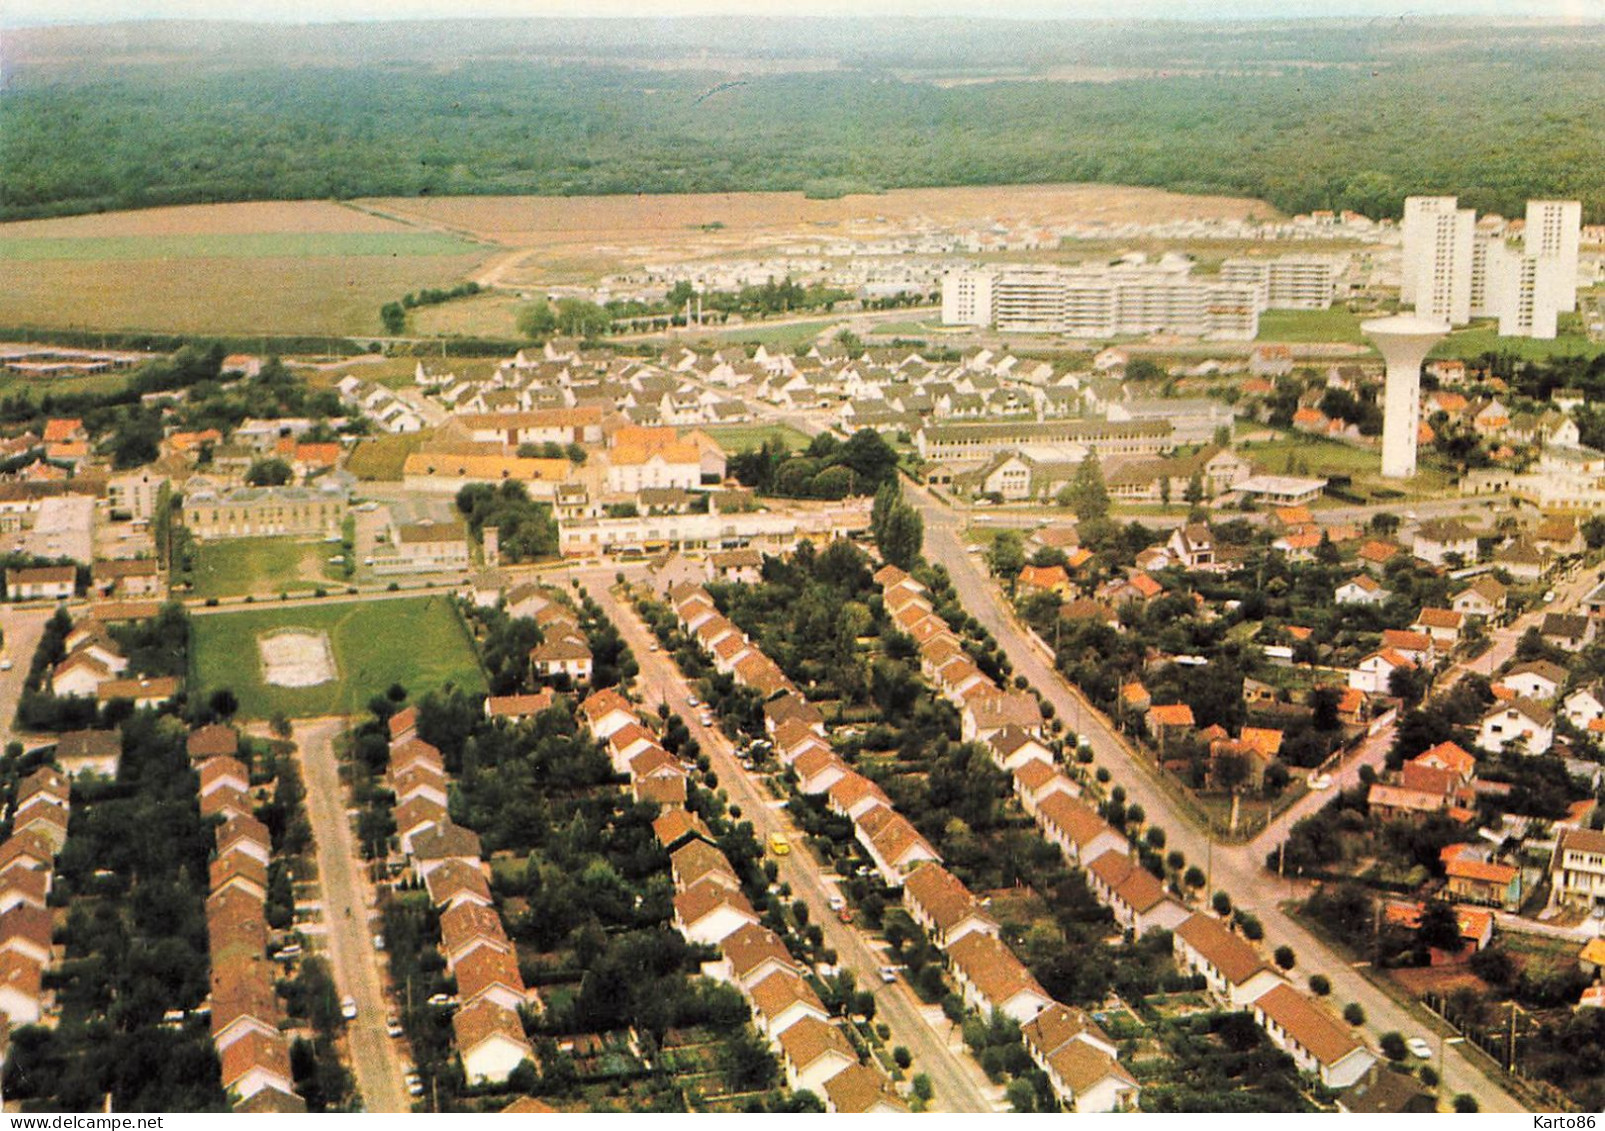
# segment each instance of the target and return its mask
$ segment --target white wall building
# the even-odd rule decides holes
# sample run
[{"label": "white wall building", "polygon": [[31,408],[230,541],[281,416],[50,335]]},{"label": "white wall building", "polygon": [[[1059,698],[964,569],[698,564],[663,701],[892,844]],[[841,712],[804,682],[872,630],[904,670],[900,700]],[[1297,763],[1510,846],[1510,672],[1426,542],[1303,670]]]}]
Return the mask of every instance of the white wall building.
[{"label": "white wall building", "polygon": [[1401,302],[1412,303],[1420,316],[1462,326],[1470,320],[1472,266],[1476,217],[1474,210],[1458,208],[1456,197],[1407,197],[1402,225],[1404,245],[1401,275]]},{"label": "white wall building", "polygon": [[1328,309],[1333,302],[1341,264],[1331,259],[1313,256],[1283,256],[1272,259],[1235,258],[1226,260],[1221,266],[1220,277],[1222,282],[1255,286],[1262,309]]},{"label": "white wall building", "polygon": [[1250,340],[1256,335],[1263,299],[1254,284],[1190,278],[1186,266],[1099,268],[1011,265],[951,272],[943,278],[943,322],[953,325],[993,326],[1004,332],[1053,333],[1092,338],[1164,332],[1228,340]]}]

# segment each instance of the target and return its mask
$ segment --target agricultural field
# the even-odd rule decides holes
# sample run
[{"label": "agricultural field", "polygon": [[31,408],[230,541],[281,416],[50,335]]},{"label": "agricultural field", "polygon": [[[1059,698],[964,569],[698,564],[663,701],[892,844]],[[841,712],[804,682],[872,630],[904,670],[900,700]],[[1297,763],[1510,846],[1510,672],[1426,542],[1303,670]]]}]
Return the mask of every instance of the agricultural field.
[{"label": "agricultural field", "polygon": [[[229,688],[238,696],[242,716],[267,719],[280,711],[293,718],[358,711],[372,696],[399,682],[417,696],[448,683],[473,691],[484,690],[484,677],[465,629],[448,595],[412,598],[328,602],[289,608],[268,606],[236,612],[202,614],[193,617],[190,686],[205,696],[220,688]],[[258,645],[261,636],[290,628],[327,636],[337,670],[333,681],[295,689],[268,685],[263,678]]]},{"label": "agricultural field", "polygon": [[793,451],[807,447],[811,440],[808,435],[787,424],[743,424],[706,426],[699,429],[714,439],[728,455],[759,448],[765,440],[781,440]]},{"label": "agricultural field", "polygon": [[341,578],[339,567],[328,564],[328,559],[341,551],[339,543],[297,542],[279,538],[243,538],[199,543],[196,549],[196,564],[193,572],[194,594],[203,598],[240,596],[248,594],[274,596],[282,592],[304,595]]},{"label": "agricultural field", "polygon": [[911,223],[964,224],[1002,215],[1047,226],[1067,222],[1153,222],[1191,217],[1274,217],[1276,211],[1262,201],[1245,198],[1183,195],[1154,189],[1094,184],[1046,184],[893,190],[876,194],[849,194],[833,199],[810,199],[800,192],[768,192],[542,197],[516,196],[441,196],[373,199],[357,202],[375,213],[462,233],[527,252],[501,268],[499,282],[509,285],[580,281],[663,258],[686,260],[750,254],[825,232],[873,239],[905,232]]},{"label": "agricultural field", "polygon": [[487,258],[487,249],[461,236],[412,226],[331,203],[306,202],[196,206],[0,224],[0,257],[8,283],[0,292],[0,325],[47,328],[68,327],[189,333],[379,335],[378,307],[413,290],[456,282]]},{"label": "agricultural field", "polygon": [[408,312],[408,324],[412,332],[421,336],[459,336],[515,339],[522,336],[517,327],[517,314],[524,301],[515,295],[495,292],[416,308]]}]

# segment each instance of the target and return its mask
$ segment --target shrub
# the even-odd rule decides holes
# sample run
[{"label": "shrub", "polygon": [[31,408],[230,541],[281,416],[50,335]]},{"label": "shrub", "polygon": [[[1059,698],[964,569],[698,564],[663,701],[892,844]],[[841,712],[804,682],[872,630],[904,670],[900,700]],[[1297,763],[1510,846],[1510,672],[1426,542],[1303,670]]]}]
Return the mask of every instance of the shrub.
[{"label": "shrub", "polygon": [[1230,914],[1232,908],[1232,904],[1229,894],[1224,891],[1216,891],[1212,898],[1212,907],[1218,915],[1224,917]]},{"label": "shrub", "polygon": [[1330,981],[1324,974],[1316,973],[1309,978],[1309,986],[1312,993],[1319,997],[1324,997],[1330,994],[1332,989]]},{"label": "shrub", "polygon": [[1396,1062],[1401,1062],[1406,1058],[1408,1051],[1404,1037],[1398,1031],[1391,1031],[1382,1035],[1380,1039],[1380,1047],[1385,1056]]},{"label": "shrub", "polygon": [[1284,970],[1291,970],[1296,964],[1296,955],[1293,948],[1284,944],[1276,948],[1273,956],[1277,965]]},{"label": "shrub", "polygon": [[1455,1113],[1470,1114],[1480,1112],[1480,1105],[1474,1096],[1466,1093],[1460,1093],[1455,1096],[1453,1103]]},{"label": "shrub", "polygon": [[1344,1007],[1343,1016],[1346,1022],[1352,1026],[1359,1027],[1365,1023],[1366,1015],[1361,1005],[1357,1002],[1350,1002]]}]

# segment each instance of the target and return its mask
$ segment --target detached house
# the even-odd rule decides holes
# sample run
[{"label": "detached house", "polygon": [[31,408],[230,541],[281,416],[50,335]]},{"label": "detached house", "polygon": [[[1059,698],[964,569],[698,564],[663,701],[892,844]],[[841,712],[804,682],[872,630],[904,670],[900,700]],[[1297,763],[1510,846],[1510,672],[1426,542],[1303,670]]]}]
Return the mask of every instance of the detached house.
[{"label": "detached house", "polygon": [[1520,697],[1510,702],[1497,704],[1482,720],[1479,727],[1478,745],[1497,754],[1513,743],[1523,743],[1522,750],[1528,754],[1540,754],[1548,751],[1553,741],[1553,712],[1530,699]]},{"label": "detached house", "polygon": [[1446,566],[1452,557],[1462,564],[1472,564],[1478,560],[1477,535],[1456,519],[1432,519],[1421,523],[1414,537],[1411,550],[1415,557],[1436,566]]},{"label": "detached house", "polygon": [[1191,523],[1175,530],[1166,544],[1166,549],[1180,566],[1189,570],[1213,568],[1216,559],[1213,536],[1208,526],[1202,523]]},{"label": "detached house", "polygon": [[1539,660],[1520,663],[1499,678],[1498,682],[1515,691],[1517,695],[1537,701],[1547,701],[1553,699],[1566,681],[1567,673],[1565,669],[1549,661]]},{"label": "detached house", "polygon": [[1498,616],[1504,611],[1507,594],[1506,587],[1494,578],[1483,575],[1466,588],[1455,594],[1451,601],[1451,608],[1462,615],[1490,619]]},{"label": "detached house", "polygon": [[1385,602],[1391,594],[1372,576],[1362,573],[1337,587],[1334,592],[1335,602],[1339,604],[1366,605],[1379,605]]},{"label": "detached house", "polygon": [[1588,829],[1562,829],[1559,834],[1549,869],[1555,899],[1564,904],[1595,908],[1605,905],[1605,832]]}]

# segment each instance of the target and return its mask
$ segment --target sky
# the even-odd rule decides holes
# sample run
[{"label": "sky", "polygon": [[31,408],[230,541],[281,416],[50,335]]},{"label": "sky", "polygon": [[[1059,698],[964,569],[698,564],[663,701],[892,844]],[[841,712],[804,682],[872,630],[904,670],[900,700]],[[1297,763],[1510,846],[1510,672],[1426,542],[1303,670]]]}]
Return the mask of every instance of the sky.
[{"label": "sky", "polygon": [[728,15],[819,16],[1003,16],[1017,18],[1161,18],[1196,20],[1219,19],[1336,17],[1427,18],[1446,16],[1543,17],[1597,21],[1605,10],[1600,0],[1091,0],[785,0],[0,0],[0,25],[13,27],[55,23],[94,23],[150,19],[228,19],[290,23],[474,17],[646,17]]}]

